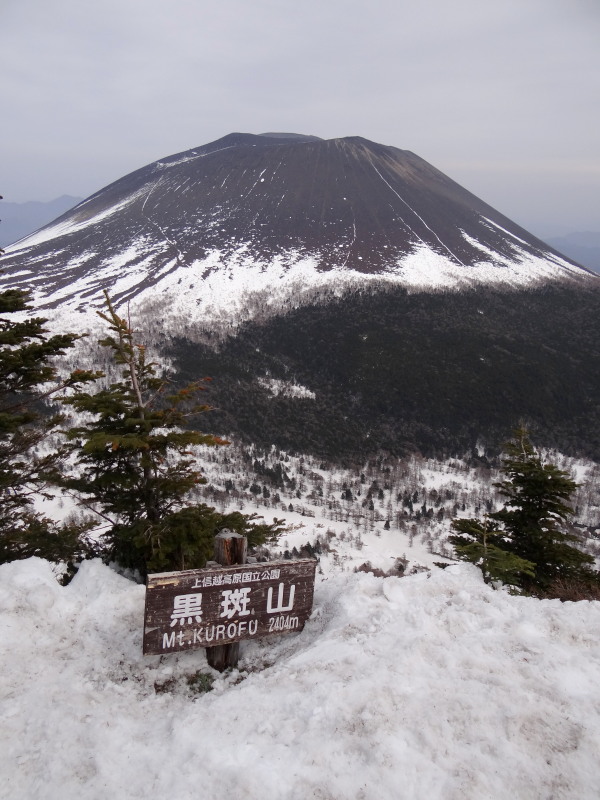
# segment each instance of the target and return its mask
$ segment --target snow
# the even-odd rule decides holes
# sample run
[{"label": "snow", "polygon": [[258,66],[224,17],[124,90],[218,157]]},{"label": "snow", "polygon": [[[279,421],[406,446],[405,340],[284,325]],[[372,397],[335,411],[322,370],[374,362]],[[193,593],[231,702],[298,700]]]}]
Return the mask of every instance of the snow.
[{"label": "snow", "polygon": [[137,191],[123,200],[88,218],[78,219],[79,206],[70,215],[69,219],[45,227],[5,249],[7,254],[17,250],[22,250],[26,252],[33,247],[56,238],[71,234],[92,226],[122,210],[137,199],[144,191]]},{"label": "snow", "polygon": [[317,394],[303,385],[290,381],[285,381],[267,377],[258,379],[258,383],[268,390],[274,396],[282,395],[284,396],[302,399],[315,399]]},{"label": "snow", "polygon": [[187,680],[198,672],[210,673],[203,651],[148,657],[141,656],[144,590],[95,561],[85,563],[69,587],[59,586],[48,563],[34,559],[0,566],[0,633],[2,640],[1,797],[73,799],[171,797],[179,799],[232,796],[264,800],[342,800],[395,798],[438,800],[568,798],[588,800],[599,797],[600,671],[600,603],[564,603],[509,596],[484,585],[476,568],[462,565],[404,578],[378,578],[364,574],[344,574],[317,581],[313,614],[303,632],[244,644],[238,672],[214,677],[213,691],[196,694]]},{"label": "snow", "polygon": [[[447,251],[451,258],[463,266],[465,266],[461,260],[447,247],[435,232],[425,221],[407,202],[388,182],[381,174],[374,164],[372,164],[374,170],[393,193],[409,210],[419,221],[424,227],[432,233],[442,248]],[[424,244],[423,240],[413,230],[409,228],[419,241]],[[403,223],[407,228],[408,226],[404,220],[402,220]]]},{"label": "snow", "polygon": [[487,226],[492,226],[499,230],[506,235],[511,237],[522,243],[523,245],[527,246],[527,242],[513,233],[509,231],[492,220],[486,217],[481,218],[489,225]]},{"label": "snow", "polygon": [[[485,260],[467,268],[424,244],[417,243],[412,252],[397,260],[391,260],[385,272],[373,275],[345,268],[343,255],[338,266],[321,272],[317,256],[292,250],[268,261],[258,261],[247,254],[247,245],[241,245],[233,255],[226,256],[219,250],[212,251],[204,258],[185,264],[181,258],[165,260],[164,245],[156,243],[149,254],[141,260],[141,242],[137,241],[121,253],[108,258],[97,267],[92,278],[80,278],[52,292],[37,282],[34,288],[34,302],[51,319],[60,316],[59,324],[74,330],[88,330],[95,318],[88,310],[104,305],[102,287],[109,286],[113,292],[130,290],[136,297],[131,303],[131,315],[143,318],[155,312],[158,304],[167,331],[197,328],[230,333],[238,326],[258,315],[263,317],[332,295],[339,296],[352,287],[368,285],[401,285],[411,291],[456,290],[485,283],[497,286],[525,286],[571,274],[576,277],[582,272],[563,260],[538,257],[517,248],[512,259],[496,255],[494,262]],[[46,307],[60,301],[60,312]],[[153,286],[143,288],[150,275]]]},{"label": "snow", "polygon": [[[272,558],[283,558],[286,551],[320,545],[320,572],[329,578],[367,565],[386,574],[397,574],[398,561],[405,563],[405,574],[411,574],[455,559],[448,541],[453,517],[478,517],[483,508],[498,509],[501,504],[495,484],[501,476],[497,468],[472,467],[460,458],[439,461],[414,455],[400,459],[387,459],[379,464],[370,461],[358,468],[345,468],[326,464],[306,454],[291,455],[273,448],[269,454],[252,445],[244,445],[228,434],[230,445],[222,448],[194,447],[197,466],[208,483],[197,488],[193,501],[205,503],[223,513],[238,511],[259,516],[270,523],[275,517],[284,521],[287,531],[271,549]],[[600,569],[600,545],[593,531],[600,527],[600,466],[590,461],[575,459],[554,451],[542,451],[543,457],[573,476],[580,485],[571,503],[576,510],[573,520],[579,530],[583,549],[595,558]],[[60,523],[78,510],[74,497],[56,491],[35,499],[37,511]],[[273,471],[278,463],[287,477],[284,485],[275,486],[261,469],[261,465]],[[269,497],[251,492],[252,484],[269,486]],[[106,523],[103,519],[94,535],[105,534]],[[297,384],[289,383],[284,390],[307,389]],[[408,496],[414,497],[413,508],[407,507],[404,500]],[[342,499],[343,490],[349,488],[353,499]],[[424,504],[434,515],[424,517],[421,511]],[[372,497],[373,509],[368,506],[369,493]]]},{"label": "snow", "polygon": [[[498,253],[464,231],[461,236],[481,253],[481,261],[466,267],[440,240],[431,227],[377,173],[406,207],[406,215],[419,227],[425,226],[436,238],[440,246],[433,247],[425,243],[407,221],[399,217],[399,222],[409,230],[414,242],[412,250],[399,257],[393,255],[377,275],[346,268],[357,235],[354,222],[346,240],[339,240],[338,263],[323,271],[321,253],[291,248],[282,254],[262,260],[251,256],[251,242],[238,241],[234,251],[229,250],[230,241],[198,258],[185,254],[150,215],[151,232],[133,239],[98,263],[98,255],[92,249],[61,261],[59,251],[45,255],[57,265],[43,282],[32,275],[28,283],[34,291],[34,303],[51,318],[60,316],[60,325],[68,324],[72,330],[87,330],[94,317],[85,310],[104,306],[103,288],[108,287],[113,295],[121,293],[123,305],[131,300],[131,314],[147,315],[157,305],[164,310],[166,330],[171,331],[184,327],[190,336],[194,327],[228,334],[245,321],[332,296],[361,285],[401,285],[412,291],[458,290],[483,284],[500,287],[523,287],[550,280],[581,279],[582,271],[555,255],[540,251],[535,255],[523,240],[485,217],[480,217],[482,234],[491,228],[511,237],[511,256]],[[66,221],[52,225],[7,248],[6,256],[21,255],[28,260],[36,245],[55,239],[57,247],[66,235],[97,224],[144,195],[142,214],[152,194],[164,179],[163,175],[117,204],[83,220],[79,207]],[[209,228],[222,225],[225,210],[215,207],[212,217],[203,222]],[[93,278],[84,271],[88,262],[92,267]],[[67,281],[59,280],[61,274],[73,276]],[[264,178],[261,172],[251,190]],[[173,246],[178,254],[173,258]]]}]

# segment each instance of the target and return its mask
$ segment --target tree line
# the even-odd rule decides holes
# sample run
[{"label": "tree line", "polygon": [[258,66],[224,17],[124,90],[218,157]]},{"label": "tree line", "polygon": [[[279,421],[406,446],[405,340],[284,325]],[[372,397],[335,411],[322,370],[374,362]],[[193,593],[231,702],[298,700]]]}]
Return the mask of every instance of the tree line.
[{"label": "tree line", "polygon": [[[193,380],[201,363],[214,378],[215,425],[253,443],[306,452],[327,460],[363,460],[382,450],[401,457],[413,451],[438,459],[465,454],[484,434],[491,455],[497,455],[517,422],[523,418],[539,444],[569,454],[600,460],[600,287],[545,286],[512,291],[481,287],[459,291],[408,293],[402,286],[370,291],[347,290],[339,297],[319,298],[296,307],[279,307],[279,313],[245,322],[218,344],[181,335],[171,341],[169,353],[181,375]],[[257,379],[292,381],[310,389],[314,397],[300,398],[273,394]]]}]

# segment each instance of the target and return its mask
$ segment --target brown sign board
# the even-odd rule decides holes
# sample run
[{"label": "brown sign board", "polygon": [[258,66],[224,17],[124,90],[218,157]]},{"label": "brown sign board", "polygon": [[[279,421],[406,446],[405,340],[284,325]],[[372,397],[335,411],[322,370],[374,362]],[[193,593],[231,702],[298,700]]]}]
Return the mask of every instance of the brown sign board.
[{"label": "brown sign board", "polygon": [[313,558],[293,561],[288,560],[196,570],[151,574],[147,580],[143,648],[143,654],[162,654],[197,648],[228,644],[245,639],[257,639],[268,635],[302,630],[312,610],[316,562]]}]

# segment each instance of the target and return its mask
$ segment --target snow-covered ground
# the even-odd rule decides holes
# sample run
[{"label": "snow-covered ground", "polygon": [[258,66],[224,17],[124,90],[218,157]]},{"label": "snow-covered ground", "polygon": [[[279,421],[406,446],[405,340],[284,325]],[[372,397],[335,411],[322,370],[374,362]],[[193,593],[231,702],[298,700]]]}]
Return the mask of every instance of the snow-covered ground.
[{"label": "snow-covered ground", "polygon": [[[268,450],[233,443],[226,448],[199,448],[199,465],[208,482],[201,492],[201,500],[223,512],[237,510],[261,515],[269,522],[275,517],[285,520],[292,529],[282,536],[276,555],[318,543],[321,572],[325,574],[357,569],[366,562],[382,572],[392,572],[397,559],[407,560],[407,573],[453,560],[453,549],[447,542],[453,517],[481,517],[485,512],[500,508],[502,503],[493,483],[503,478],[499,470],[481,461],[466,459],[432,460],[416,455],[405,458],[375,458],[354,468],[327,465],[308,455],[289,454],[274,448]],[[571,474],[579,486],[572,503],[584,550],[600,558],[600,466],[594,462],[569,458],[554,451],[542,453],[543,458]],[[275,484],[274,475],[284,479]]]},{"label": "snow-covered ground", "polygon": [[600,602],[563,603],[514,597],[487,587],[474,567],[461,565],[400,578],[347,573],[317,580],[313,615],[303,631],[243,645],[239,670],[224,676],[213,673],[212,692],[197,691],[211,683],[203,650],[144,658],[141,653],[144,588],[123,578],[98,562],[86,562],[70,585],[59,586],[48,563],[35,559],[0,566],[0,623],[2,671],[1,798],[84,800],[166,797],[178,800],[231,797],[264,800],[381,800],[385,798],[414,800],[595,799],[600,795]]},{"label": "snow-covered ground", "polygon": [[[471,459],[432,460],[416,455],[404,458],[375,458],[355,469],[326,464],[306,454],[289,454],[274,447],[266,449],[233,441],[228,447],[196,447],[197,464],[208,483],[199,489],[195,500],[212,506],[222,513],[237,511],[257,515],[270,524],[274,518],[284,520],[289,529],[270,550],[270,557],[283,557],[287,550],[294,557],[305,546],[317,547],[320,573],[328,576],[357,569],[367,564],[379,571],[394,573],[399,559],[406,562],[406,574],[432,568],[437,563],[454,561],[452,548],[447,541],[454,517],[479,517],[487,511],[501,507],[501,499],[492,483],[502,478],[498,469]],[[572,503],[584,550],[597,557],[600,568],[600,465],[587,460],[569,458],[553,451],[542,455],[572,476],[580,484]],[[70,496],[39,498],[38,510],[53,519],[63,520],[78,508]],[[96,533],[101,536],[108,524],[102,518]]]},{"label": "snow-covered ground", "polygon": [[[464,563],[438,569],[455,506],[466,516],[495,499],[490,483],[498,474],[456,459],[442,464],[416,457],[396,462],[376,460],[359,469],[328,469],[308,457],[236,446],[200,450],[208,481],[203,499],[219,508],[286,518],[292,528],[272,550],[273,555],[318,542],[321,548],[313,613],[303,631],[243,643],[239,669],[223,676],[209,669],[203,650],[143,657],[144,589],[96,561],[84,563],[70,585],[60,586],[49,564],[37,559],[0,566],[1,699],[0,798],[33,800],[167,797],[179,800],[233,796],[250,800],[549,800],[596,800],[600,795],[600,602],[565,603],[512,596],[484,585],[477,569]],[[598,466],[553,456],[553,461],[576,474],[583,484],[578,496],[580,518],[590,526],[598,522]],[[367,561],[385,573],[404,557],[408,563],[405,577],[381,577],[355,570]],[[274,487],[265,470],[283,469],[285,486]],[[70,504],[53,501],[44,509],[64,516]],[[353,500],[340,499],[350,489]]]}]

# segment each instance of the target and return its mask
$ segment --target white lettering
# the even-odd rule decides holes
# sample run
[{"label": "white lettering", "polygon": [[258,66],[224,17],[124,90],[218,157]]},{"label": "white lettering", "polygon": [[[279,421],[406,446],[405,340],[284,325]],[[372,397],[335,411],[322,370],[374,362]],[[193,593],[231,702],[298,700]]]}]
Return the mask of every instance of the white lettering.
[{"label": "white lettering", "polygon": [[[232,639],[241,636],[252,636],[256,634],[258,629],[258,621],[254,620],[234,622],[228,624],[212,625],[193,630],[193,640],[189,644],[200,644],[204,646],[210,646],[210,643],[221,640]],[[170,640],[173,647],[174,639],[175,634],[173,633]]]},{"label": "white lettering", "polygon": [[170,634],[164,633],[163,636],[163,643],[162,647],[164,649],[175,646],[175,632],[171,632]]},{"label": "white lettering", "polygon": [[233,590],[227,589],[222,592],[222,598],[221,605],[222,609],[220,615],[221,618],[225,617],[231,619],[237,613],[241,616],[245,616],[251,614],[248,608],[250,588],[243,589],[237,589]]},{"label": "white lettering", "polygon": [[202,641],[202,635],[203,629],[201,626],[201,628],[193,630],[193,642],[194,644],[201,643]]},{"label": "white lettering", "polygon": [[278,590],[278,595],[277,606],[273,606],[272,599],[273,601],[273,587],[269,587],[267,598],[267,613],[274,613],[292,610],[294,602],[295,590],[295,585],[291,585],[288,604],[284,606],[284,590],[285,586],[284,583],[279,583]]},{"label": "white lettering", "polygon": [[292,617],[287,615],[285,616],[271,617],[269,620],[269,633],[280,631],[291,630],[298,628],[299,624],[298,617]]},{"label": "white lettering", "polygon": [[173,610],[171,617],[171,627],[175,626],[179,620],[181,626],[185,625],[185,619],[191,625],[194,617],[197,623],[202,622],[202,608],[201,610],[202,597],[202,593],[191,593],[189,594],[178,595],[174,597]]}]

